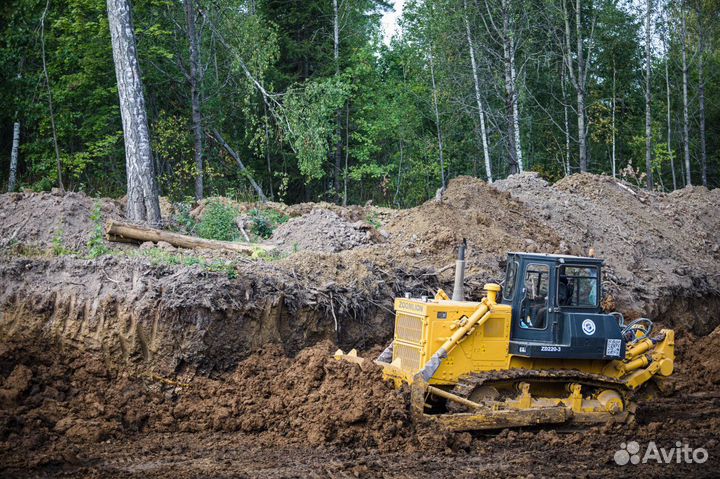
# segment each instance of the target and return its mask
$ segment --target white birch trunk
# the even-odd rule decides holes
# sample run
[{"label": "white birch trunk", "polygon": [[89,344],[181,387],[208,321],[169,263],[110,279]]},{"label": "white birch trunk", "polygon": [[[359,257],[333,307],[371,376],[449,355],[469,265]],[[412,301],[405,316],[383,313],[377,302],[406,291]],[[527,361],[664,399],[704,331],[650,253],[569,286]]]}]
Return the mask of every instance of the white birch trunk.
[{"label": "white birch trunk", "polygon": [[519,122],[517,118],[517,113],[514,58],[514,47],[511,36],[509,0],[503,0],[501,4],[502,14],[502,30],[501,32],[502,40],[505,84],[508,134],[511,173],[518,173],[523,171],[521,157],[522,157],[521,150],[519,146]]},{"label": "white birch trunk", "polygon": [[10,163],[10,167],[7,191],[12,192],[16,189],[17,170],[19,154],[20,130],[20,122],[14,122],[12,145]]},{"label": "white birch trunk", "polygon": [[492,184],[493,180],[489,152],[486,129],[483,105],[482,105],[480,89],[475,53],[467,11],[467,0],[464,0],[464,19],[469,50],[473,75],[475,95],[480,123],[481,133],[481,137],[487,182]]},{"label": "white birch trunk", "polygon": [[516,75],[514,49],[514,43],[511,38],[510,43],[511,50],[510,61],[510,74],[512,89],[512,102],[513,114],[512,118],[513,124],[513,131],[515,142],[516,156],[519,173],[523,173],[524,169],[523,164],[523,159],[520,135],[519,104],[519,98]]},{"label": "white birch trunk", "polygon": [[137,53],[129,0],[107,0],[109,27],[111,35],[121,114],[123,126],[126,157],[127,183],[127,218],[132,221],[147,221],[155,225],[162,223],[148,128],[148,123],[139,63]]},{"label": "white birch trunk", "polygon": [[561,88],[563,100],[564,120],[565,148],[565,163],[564,161],[565,176],[569,176],[571,171],[570,159],[571,143],[569,125],[568,100],[566,89],[566,73],[565,71],[566,67],[563,63],[563,67],[561,71]]},{"label": "white birch trunk", "polygon": [[581,172],[588,172],[587,144],[587,131],[585,123],[585,87],[584,54],[581,24],[581,0],[576,0],[576,11],[577,69],[577,100],[578,128],[579,158],[580,168]]}]

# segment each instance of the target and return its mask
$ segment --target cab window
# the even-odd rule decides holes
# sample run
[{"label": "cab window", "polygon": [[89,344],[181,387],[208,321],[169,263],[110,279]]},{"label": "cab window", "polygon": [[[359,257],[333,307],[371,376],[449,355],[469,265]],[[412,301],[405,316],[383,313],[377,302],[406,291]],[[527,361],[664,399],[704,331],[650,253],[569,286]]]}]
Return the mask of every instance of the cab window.
[{"label": "cab window", "polygon": [[506,270],[506,275],[503,290],[503,297],[507,300],[511,300],[513,296],[514,292],[517,273],[518,267],[519,267],[518,262],[514,260],[510,260],[507,265]]},{"label": "cab window", "polygon": [[524,328],[544,329],[546,324],[548,301],[549,279],[549,266],[545,264],[532,263],[527,265],[523,283],[523,299],[521,305],[521,319],[520,326]]},{"label": "cab window", "polygon": [[558,279],[558,306],[584,307],[596,307],[598,303],[598,269],[595,267],[562,266],[559,270]]}]

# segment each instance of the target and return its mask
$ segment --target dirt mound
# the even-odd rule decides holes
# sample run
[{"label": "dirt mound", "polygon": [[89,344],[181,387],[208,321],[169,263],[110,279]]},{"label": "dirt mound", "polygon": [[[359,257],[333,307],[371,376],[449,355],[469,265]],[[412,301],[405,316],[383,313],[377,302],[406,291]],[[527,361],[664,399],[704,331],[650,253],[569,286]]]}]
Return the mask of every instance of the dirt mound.
[{"label": "dirt mound", "polygon": [[[313,445],[330,443],[390,447],[410,438],[411,432],[407,395],[395,390],[390,383],[382,381],[382,369],[370,362],[359,366],[336,360],[330,356],[333,345],[327,343],[302,351],[295,359],[289,359],[276,349],[271,348],[242,362],[227,383],[232,390],[230,408],[221,414],[229,417],[222,425],[223,430],[239,430],[256,433],[270,433],[291,441],[306,441]],[[202,398],[187,396],[184,403],[191,409],[203,406]]]},{"label": "dirt mound", "polygon": [[[364,368],[330,358],[330,343],[307,349],[292,360],[276,348],[265,348],[239,364],[235,372],[212,377],[191,374],[163,377],[138,368],[125,368],[94,355],[63,348],[49,342],[21,343],[11,341],[0,343],[0,466],[8,477],[37,475],[151,477],[280,477],[317,475],[359,477],[398,476],[423,476],[430,472],[449,477],[460,470],[474,476],[480,470],[490,478],[519,474],[556,475],[558,463],[573,477],[592,476],[625,477],[627,470],[614,465],[613,455],[626,441],[655,442],[661,447],[673,447],[677,441],[708,449],[710,460],[702,471],[697,464],[649,464],[642,466],[651,477],[668,475],[701,476],[704,470],[714,471],[718,463],[718,405],[702,397],[712,398],[717,386],[702,389],[703,397],[683,389],[670,398],[655,398],[641,405],[637,423],[626,426],[608,425],[565,434],[551,429],[508,430],[486,435],[453,434],[415,429],[409,421],[407,395],[382,382],[379,370],[371,364]],[[678,374],[693,373],[678,367]]]},{"label": "dirt mound", "polygon": [[371,225],[360,220],[352,223],[343,219],[334,212],[324,209],[313,209],[309,213],[293,218],[277,227],[273,233],[271,240],[281,251],[290,252],[305,250],[323,252],[337,252],[373,244],[381,238]]},{"label": "dirt mound", "polygon": [[212,378],[187,373],[168,379],[140,369],[121,367],[115,363],[104,361],[96,355],[61,349],[51,343],[22,344],[12,341],[0,345],[0,464],[33,467],[24,460],[67,462],[65,455],[72,444],[88,444],[140,434],[159,433],[197,433],[214,431],[252,433],[261,443],[347,446],[395,449],[413,440],[406,395],[382,380],[381,369],[370,362],[362,367],[336,360],[330,356],[332,346],[327,343],[306,349],[294,359],[289,358],[278,348],[268,348],[240,363],[234,373]]},{"label": "dirt mound", "polygon": [[13,193],[0,195],[0,246],[5,247],[15,243],[46,249],[52,247],[54,241],[65,248],[72,250],[84,249],[97,224],[90,217],[96,203],[100,205],[103,219],[119,219],[123,217],[123,208],[119,202],[108,199],[93,199],[83,194],[70,192],[63,195],[51,193]]},{"label": "dirt mound", "polygon": [[504,273],[506,253],[510,251],[519,251],[553,253],[568,253],[570,248],[554,231],[535,218],[531,211],[522,203],[495,189],[478,179],[469,177],[459,177],[451,181],[441,201],[431,200],[419,206],[402,212],[389,219],[383,226],[390,234],[390,244],[386,246],[386,254],[396,263],[440,269],[448,266],[441,280],[447,287],[452,281],[453,270],[449,266],[454,264],[458,246],[464,238],[468,241],[466,286],[470,295],[479,295],[483,284],[491,280],[500,280]]},{"label": "dirt mound", "polygon": [[716,233],[720,228],[720,219],[717,214],[720,204],[720,193],[696,187],[688,188],[669,194],[649,192],[610,177],[586,174],[572,175],[551,186],[535,173],[526,173],[495,182],[493,187],[510,193],[524,204],[531,215],[553,230],[570,246],[573,253],[582,254],[594,247],[597,256],[606,259],[607,289],[614,297],[618,307],[631,317],[646,316],[663,319],[668,324],[676,324],[692,328],[705,335],[718,324],[718,319],[706,318],[709,322],[707,326],[688,314],[699,297],[710,304],[716,303],[720,284],[720,240]]},{"label": "dirt mound", "polygon": [[676,377],[677,388],[683,390],[706,393],[720,388],[720,325],[713,332],[706,336],[699,337],[689,334],[677,340],[676,350],[678,358],[676,368]]}]

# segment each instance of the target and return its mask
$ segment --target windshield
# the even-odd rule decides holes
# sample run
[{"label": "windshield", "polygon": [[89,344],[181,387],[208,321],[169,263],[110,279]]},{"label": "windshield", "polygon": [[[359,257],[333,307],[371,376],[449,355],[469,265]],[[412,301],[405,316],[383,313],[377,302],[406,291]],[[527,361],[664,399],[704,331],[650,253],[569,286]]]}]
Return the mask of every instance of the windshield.
[{"label": "windshield", "polygon": [[595,267],[586,267],[564,266],[560,268],[558,279],[558,304],[562,306],[585,307],[596,307],[598,303],[598,269]]}]

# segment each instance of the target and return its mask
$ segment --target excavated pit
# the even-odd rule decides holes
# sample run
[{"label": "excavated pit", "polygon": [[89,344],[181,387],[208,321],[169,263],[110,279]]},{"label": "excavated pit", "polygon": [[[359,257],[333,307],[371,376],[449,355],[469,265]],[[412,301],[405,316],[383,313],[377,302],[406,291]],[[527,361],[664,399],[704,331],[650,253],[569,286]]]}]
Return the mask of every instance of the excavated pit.
[{"label": "excavated pit", "polygon": [[[695,187],[669,194],[649,193],[604,176],[576,175],[551,186],[531,173],[488,185],[472,178],[453,179],[443,199],[405,211],[326,205],[272,205],[310,232],[313,217],[321,216],[325,226],[292,255],[268,262],[208,253],[169,251],[170,255],[197,255],[229,263],[222,271],[165,260],[131,246],[109,244],[113,253],[93,260],[84,258],[87,241],[95,225],[88,217],[96,201],[81,195],[17,194],[0,196],[0,464],[4,477],[51,476],[176,477],[316,477],[513,476],[624,477],[628,470],[615,464],[612,457],[623,442],[634,440],[670,448],[678,441],[709,451],[706,464],[647,464],[638,472],[651,476],[710,476],[720,464],[720,276],[718,192]],[[677,361],[668,396],[642,400],[635,425],[594,427],[583,431],[545,428],[472,435],[433,430],[409,420],[408,394],[383,382],[379,368],[341,363],[330,356],[337,346],[377,354],[393,334],[392,298],[407,291],[417,296],[452,287],[455,247],[465,237],[469,244],[466,290],[470,299],[479,297],[484,282],[501,279],[506,251],[584,254],[591,247],[606,260],[605,300],[630,318],[647,316],[677,330]],[[98,200],[105,218],[122,219],[122,205],[111,200]],[[292,220],[278,234],[287,245],[305,237],[290,228]],[[51,254],[59,236],[71,254]]]}]

